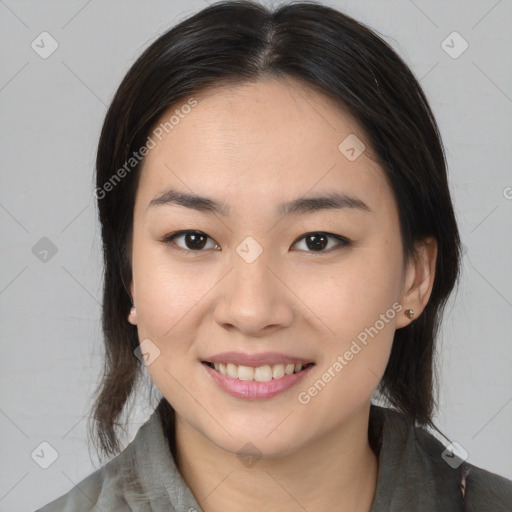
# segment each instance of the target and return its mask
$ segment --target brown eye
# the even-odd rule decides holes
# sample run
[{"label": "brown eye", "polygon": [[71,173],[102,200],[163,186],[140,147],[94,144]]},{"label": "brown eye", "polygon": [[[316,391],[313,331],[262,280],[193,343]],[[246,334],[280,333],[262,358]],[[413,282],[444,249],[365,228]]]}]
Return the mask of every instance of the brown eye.
[{"label": "brown eye", "polygon": [[[328,252],[332,249],[336,249],[350,244],[349,240],[345,238],[338,235],[322,232],[313,232],[302,236],[294,245],[300,241],[304,240],[306,248],[306,252]],[[329,244],[329,239],[338,241],[334,245],[330,247],[326,250],[324,250]]]},{"label": "brown eye", "polygon": [[[199,252],[203,250],[207,244],[207,241],[212,239],[205,234],[199,231],[188,231],[184,231],[172,234],[166,237],[163,241],[169,243],[176,245],[180,249],[191,252]],[[183,240],[182,245],[175,242],[178,238]],[[213,247],[209,248],[218,249],[219,245],[215,243]]]},{"label": "brown eye", "polygon": [[[209,249],[220,250],[220,246],[213,241],[209,236],[199,231],[189,230],[187,231],[182,231],[171,234],[164,238],[164,242],[174,245],[180,250],[191,253],[198,252],[202,252],[204,248]],[[341,236],[323,232],[313,232],[305,234],[293,244],[294,246],[304,239],[306,249],[300,249],[309,252],[326,253],[350,244],[349,240]],[[328,247],[330,239],[336,242]],[[212,246],[207,247],[208,240],[211,240]],[[181,244],[175,241],[181,239]]]},{"label": "brown eye", "polygon": [[193,250],[199,250],[203,248],[206,244],[207,237],[202,234],[192,232],[184,235],[184,239],[185,245],[189,248]]},{"label": "brown eye", "polygon": [[319,234],[310,234],[305,237],[306,246],[313,250],[321,250],[325,248],[328,244],[328,237],[321,233]]}]

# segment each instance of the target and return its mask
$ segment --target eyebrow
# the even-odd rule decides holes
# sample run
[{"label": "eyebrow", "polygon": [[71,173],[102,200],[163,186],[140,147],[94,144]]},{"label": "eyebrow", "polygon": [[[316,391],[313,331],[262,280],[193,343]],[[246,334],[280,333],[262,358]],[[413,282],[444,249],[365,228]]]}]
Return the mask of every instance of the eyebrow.
[{"label": "eyebrow", "polygon": [[[346,209],[363,212],[372,212],[371,208],[362,200],[356,197],[340,192],[329,192],[329,193],[313,197],[302,197],[278,205],[275,213],[279,216],[285,216],[305,214],[323,210],[338,209]],[[209,214],[217,214],[227,218],[230,214],[230,208],[223,203],[214,200],[210,198],[204,197],[198,195],[180,192],[174,189],[168,189],[150,201],[147,210],[158,206],[169,205],[177,205],[192,209]]]}]

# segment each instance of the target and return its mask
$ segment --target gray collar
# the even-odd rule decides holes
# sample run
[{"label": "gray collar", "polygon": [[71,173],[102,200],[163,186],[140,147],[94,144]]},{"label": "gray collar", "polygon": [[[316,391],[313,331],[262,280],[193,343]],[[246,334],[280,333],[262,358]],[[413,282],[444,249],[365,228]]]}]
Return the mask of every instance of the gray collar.
[{"label": "gray collar", "polygon": [[[441,455],[445,447],[434,436],[423,429],[412,426],[403,414],[372,404],[370,412],[370,423],[369,436],[372,446],[376,446],[379,453],[378,479],[375,498],[370,512],[385,512],[412,511],[433,512],[441,510],[462,511],[463,503],[460,488],[460,474],[465,465],[452,469]],[[122,497],[136,510],[187,512],[201,512],[199,505],[178,470],[172,455],[156,409],[149,419],[138,431],[135,438],[120,456],[124,455],[129,458],[128,464],[120,460],[117,469],[124,467],[131,469],[131,484],[127,486],[125,474],[119,480],[122,484]],[[138,508],[142,502],[149,508]]]}]

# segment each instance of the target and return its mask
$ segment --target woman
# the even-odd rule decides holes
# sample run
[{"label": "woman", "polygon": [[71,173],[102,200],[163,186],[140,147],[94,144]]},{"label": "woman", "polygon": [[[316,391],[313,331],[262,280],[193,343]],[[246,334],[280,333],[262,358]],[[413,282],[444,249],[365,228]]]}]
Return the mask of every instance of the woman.
[{"label": "woman", "polygon": [[[332,8],[310,3],[288,3],[272,11],[250,1],[213,3],[164,34],[143,53],[124,78],[107,113],[98,147],[96,193],[102,230],[105,265],[103,319],[106,347],[105,371],[93,412],[100,450],[111,460],[41,512],[102,510],[165,511],[412,511],[512,510],[512,481],[469,464],[461,446],[441,442],[428,431],[435,409],[434,362],[435,340],[443,309],[459,275],[460,240],[448,186],[443,148],[436,122],[418,82],[397,54],[368,28]],[[158,408],[122,452],[115,426],[145,369],[162,395]],[[371,398],[385,397],[392,408],[378,406]]]}]

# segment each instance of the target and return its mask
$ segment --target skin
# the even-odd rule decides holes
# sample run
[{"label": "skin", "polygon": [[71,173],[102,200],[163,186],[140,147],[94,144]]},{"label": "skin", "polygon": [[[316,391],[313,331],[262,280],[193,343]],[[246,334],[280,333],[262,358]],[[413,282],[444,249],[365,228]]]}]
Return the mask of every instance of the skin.
[{"label": "skin", "polygon": [[[403,262],[397,207],[383,171],[371,157],[369,146],[355,161],[349,161],[337,147],[350,133],[365,141],[365,134],[350,116],[325,96],[288,77],[211,90],[195,97],[199,102],[145,158],[135,204],[133,233],[131,290],[136,309],[129,314],[129,321],[138,327],[139,340],[149,338],[161,352],[147,368],[152,380],[176,411],[176,438],[179,470],[205,512],[253,510],[280,511],[368,511],[374,498],[379,462],[367,439],[370,399],[386,368],[395,330],[412,322],[403,312],[412,307],[417,319],[426,305],[432,289],[437,249],[433,238],[417,243],[418,259]],[[315,361],[316,366],[300,384],[270,399],[246,400],[232,397],[213,384],[200,361],[211,355],[230,350],[252,352],[278,351]],[[344,192],[362,199],[373,212],[335,208],[283,218],[274,214],[277,203],[329,191]],[[312,386],[364,329],[374,325],[397,302],[403,307],[308,404],[301,404],[296,395]],[[149,202],[169,187],[215,199],[231,207],[230,217],[203,213],[174,204],[148,208]],[[162,241],[168,234],[187,229],[200,231],[209,237],[203,251],[193,255],[184,235],[168,243]],[[347,237],[352,244],[342,247],[334,237],[326,248],[315,251],[302,236],[318,231]],[[236,253],[236,247],[250,235],[264,250],[250,265]],[[243,464],[237,454],[249,441],[262,455],[251,468]]]}]

